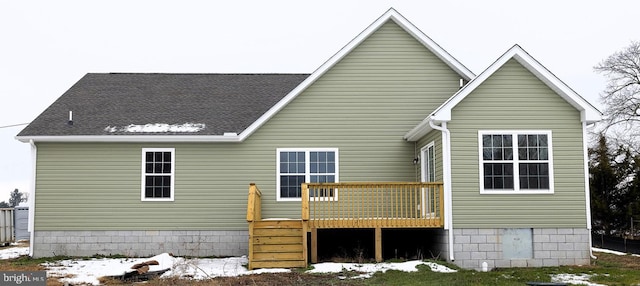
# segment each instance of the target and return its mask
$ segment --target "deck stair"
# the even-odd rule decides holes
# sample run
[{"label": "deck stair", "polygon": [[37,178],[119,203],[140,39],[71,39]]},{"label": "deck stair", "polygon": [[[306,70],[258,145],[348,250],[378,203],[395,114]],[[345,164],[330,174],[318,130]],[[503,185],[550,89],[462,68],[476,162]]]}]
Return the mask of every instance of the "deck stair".
[{"label": "deck stair", "polygon": [[306,246],[303,240],[303,224],[302,220],[294,220],[286,219],[282,220],[274,219],[253,222],[250,232],[249,252],[250,256],[250,269],[259,268],[297,268],[306,267]]}]

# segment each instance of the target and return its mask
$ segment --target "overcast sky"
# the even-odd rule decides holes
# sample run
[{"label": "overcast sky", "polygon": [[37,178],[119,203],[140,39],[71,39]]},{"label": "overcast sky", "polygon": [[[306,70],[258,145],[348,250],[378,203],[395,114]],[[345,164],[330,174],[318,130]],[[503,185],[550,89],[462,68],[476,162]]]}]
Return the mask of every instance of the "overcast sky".
[{"label": "overcast sky", "polygon": [[[92,72],[214,73],[309,73],[313,71],[391,7],[395,9],[476,74],[480,73],[516,42],[573,89],[599,107],[598,95],[605,87],[605,78],[593,72],[592,67],[610,54],[640,39],[639,22],[640,1],[540,1],[312,1],[148,1],[120,0],[76,1],[58,0],[54,1],[0,0],[0,126],[30,122],[85,74]],[[31,176],[30,147],[13,139],[24,126],[0,129],[0,201],[9,199],[8,193],[16,188],[28,192]]]}]

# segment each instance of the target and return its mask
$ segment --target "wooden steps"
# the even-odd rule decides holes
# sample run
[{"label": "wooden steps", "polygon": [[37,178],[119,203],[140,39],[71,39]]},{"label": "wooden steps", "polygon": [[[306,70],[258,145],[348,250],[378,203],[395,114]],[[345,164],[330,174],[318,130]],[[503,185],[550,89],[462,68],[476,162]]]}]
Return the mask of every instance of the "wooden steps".
[{"label": "wooden steps", "polygon": [[301,220],[262,220],[258,221],[250,222],[249,229],[249,269],[262,268],[299,268],[306,267],[306,231]]}]

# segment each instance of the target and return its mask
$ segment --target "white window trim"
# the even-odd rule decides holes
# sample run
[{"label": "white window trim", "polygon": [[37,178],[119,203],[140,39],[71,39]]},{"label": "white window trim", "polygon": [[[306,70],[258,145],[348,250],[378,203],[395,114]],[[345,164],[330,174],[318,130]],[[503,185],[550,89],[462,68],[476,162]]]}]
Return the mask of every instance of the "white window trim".
[{"label": "white window trim", "polygon": [[[175,193],[175,167],[176,163],[175,158],[175,148],[142,148],[141,173],[141,201],[174,201]],[[145,193],[146,175],[147,175],[145,166],[146,162],[146,152],[171,152],[171,165],[170,182],[171,192],[169,198],[146,198]]]},{"label": "white window trim", "polygon": [[[554,194],[554,175],[552,134],[552,130],[478,130],[478,158],[479,162],[478,166],[479,172],[479,184],[480,194]],[[514,147],[513,154],[514,174],[514,190],[484,190],[483,152],[482,137],[484,135],[512,135]],[[520,190],[519,183],[519,162],[517,146],[517,135],[529,135],[531,134],[540,134],[547,135],[548,143],[548,153],[549,175],[549,189],[529,190]]]},{"label": "white window trim", "polygon": [[[301,198],[282,198],[280,192],[280,152],[305,152],[305,182],[309,182],[311,174],[309,173],[310,167],[309,152],[335,152],[335,182],[338,183],[339,181],[339,148],[277,148],[276,151],[276,201],[301,201]],[[337,199],[337,193],[336,196]]]}]

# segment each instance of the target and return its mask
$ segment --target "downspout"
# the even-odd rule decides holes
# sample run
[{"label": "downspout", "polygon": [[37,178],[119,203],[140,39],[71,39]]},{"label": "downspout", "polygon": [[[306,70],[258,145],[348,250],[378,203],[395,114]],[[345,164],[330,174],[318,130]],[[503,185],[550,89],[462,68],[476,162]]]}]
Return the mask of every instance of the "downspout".
[{"label": "downspout", "polygon": [[589,254],[592,259],[598,259],[593,253],[592,246],[592,223],[591,219],[590,198],[590,192],[588,162],[587,138],[587,134],[586,129],[587,129],[587,125],[585,121],[583,121],[582,124],[583,151],[584,174],[585,194],[585,199],[587,228],[589,237]]},{"label": "downspout", "polygon": [[453,231],[452,210],[452,201],[451,178],[451,172],[450,132],[446,126],[446,122],[442,122],[440,126],[435,125],[433,116],[431,116],[429,120],[429,124],[432,129],[442,131],[443,167],[443,178],[445,202],[445,229],[448,229],[448,241],[450,261],[454,261]]},{"label": "downspout", "polygon": [[28,229],[30,233],[30,237],[29,256],[33,257],[34,250],[35,232],[35,211],[36,189],[36,172],[37,152],[37,148],[32,138],[29,142],[31,149],[31,156],[32,164],[31,181],[30,192],[29,205],[28,216],[29,214],[28,225]]}]

